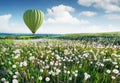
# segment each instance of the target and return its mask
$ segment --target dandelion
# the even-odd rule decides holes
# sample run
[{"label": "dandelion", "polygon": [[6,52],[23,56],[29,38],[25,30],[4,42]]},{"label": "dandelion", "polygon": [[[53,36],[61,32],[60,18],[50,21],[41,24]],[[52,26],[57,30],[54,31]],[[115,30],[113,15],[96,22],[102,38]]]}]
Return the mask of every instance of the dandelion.
[{"label": "dandelion", "polygon": [[83,57],[87,58],[89,55],[90,54],[87,53],[83,54]]},{"label": "dandelion", "polygon": [[111,77],[113,80],[117,78],[114,76]]},{"label": "dandelion", "polygon": [[119,68],[118,64],[117,66],[116,64],[115,68]]},{"label": "dandelion", "polygon": [[20,54],[18,54],[12,58],[17,59],[20,57]]},{"label": "dandelion", "polygon": [[9,70],[8,69],[8,73],[11,75],[13,75],[13,72]]},{"label": "dandelion", "polygon": [[1,78],[2,83],[3,82],[7,80],[5,78]]},{"label": "dandelion", "polygon": [[45,79],[47,82],[51,80],[49,79],[51,78],[47,77]]},{"label": "dandelion", "polygon": [[69,77],[69,80],[72,80],[72,77]]},{"label": "dandelion", "polygon": [[9,83],[9,81],[4,81],[4,83]]},{"label": "dandelion", "polygon": [[12,65],[12,68],[16,68],[16,65]]},{"label": "dandelion", "polygon": [[57,74],[55,72],[51,72],[52,76],[55,76]]},{"label": "dandelion", "polygon": [[59,55],[55,55],[56,59],[60,59],[60,56]]},{"label": "dandelion", "polygon": [[50,63],[51,67],[54,63],[52,60]]},{"label": "dandelion", "polygon": [[62,71],[60,69],[56,69],[56,75],[57,75]]},{"label": "dandelion", "polygon": [[43,69],[40,69],[40,72],[43,72]]},{"label": "dandelion", "polygon": [[20,75],[19,74],[18,70],[17,72],[15,72],[16,75]]},{"label": "dandelion", "polygon": [[119,63],[115,62],[112,62],[113,65],[117,65]]},{"label": "dandelion", "polygon": [[13,51],[15,54],[20,54],[20,49],[15,49],[17,50]]},{"label": "dandelion", "polygon": [[1,65],[4,65],[4,62],[1,62]]},{"label": "dandelion", "polygon": [[12,82],[13,83],[18,83],[18,80],[17,79],[13,79]]},{"label": "dandelion", "polygon": [[21,68],[23,65],[23,63],[21,61],[19,65]]},{"label": "dandelion", "polygon": [[49,67],[49,65],[46,65],[45,68],[48,69]]},{"label": "dandelion", "polygon": [[76,77],[79,75],[76,73],[73,75]]},{"label": "dandelion", "polygon": [[67,74],[70,74],[70,71],[67,71]]},{"label": "dandelion", "polygon": [[75,70],[76,73],[78,73],[78,70]]},{"label": "dandelion", "polygon": [[16,80],[17,76],[18,75],[13,75],[13,79],[14,77]]},{"label": "dandelion", "polygon": [[35,60],[35,58],[36,57],[32,56],[30,57],[29,58],[30,62],[31,61]]},{"label": "dandelion", "polygon": [[12,62],[11,61],[8,62],[11,66]]},{"label": "dandelion", "polygon": [[113,73],[118,74],[119,72],[119,70],[115,69],[113,69]]},{"label": "dandelion", "polygon": [[111,70],[107,69],[109,70],[105,71],[109,74],[111,73]]},{"label": "dandelion", "polygon": [[67,55],[69,54],[69,52],[66,48],[66,50],[64,50],[64,54]]},{"label": "dandelion", "polygon": [[90,78],[90,75],[85,72],[84,75],[84,79],[86,80]]},{"label": "dandelion", "polygon": [[42,76],[39,76],[38,80],[39,79],[41,81],[43,79]]},{"label": "dandelion", "polygon": [[102,66],[100,67],[104,67],[104,64],[103,63],[99,64]]},{"label": "dandelion", "polygon": [[52,73],[52,71],[47,72],[49,73],[50,76]]},{"label": "dandelion", "polygon": [[24,61],[23,64],[23,66],[27,66],[27,61]]}]

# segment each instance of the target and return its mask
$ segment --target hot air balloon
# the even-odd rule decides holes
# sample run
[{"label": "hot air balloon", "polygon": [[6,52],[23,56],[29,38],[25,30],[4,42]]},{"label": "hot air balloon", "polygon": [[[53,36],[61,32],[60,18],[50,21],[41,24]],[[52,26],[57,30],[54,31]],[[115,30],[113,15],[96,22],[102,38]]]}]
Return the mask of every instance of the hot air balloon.
[{"label": "hot air balloon", "polygon": [[36,32],[43,22],[44,18],[44,15],[42,11],[34,9],[29,10],[25,11],[25,12],[23,16],[24,21],[25,23],[31,31],[33,33],[33,37],[35,33]]}]

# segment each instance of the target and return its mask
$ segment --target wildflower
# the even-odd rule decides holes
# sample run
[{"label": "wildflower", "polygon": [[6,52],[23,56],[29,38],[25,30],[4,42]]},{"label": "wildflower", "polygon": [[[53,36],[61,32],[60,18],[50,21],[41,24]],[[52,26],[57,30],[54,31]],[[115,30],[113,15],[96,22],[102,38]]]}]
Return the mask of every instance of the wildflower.
[{"label": "wildflower", "polygon": [[60,59],[60,56],[59,55],[55,55],[56,59]]},{"label": "wildflower", "polygon": [[68,74],[70,74],[70,71],[67,71]]},{"label": "wildflower", "polygon": [[86,58],[90,55],[87,53],[83,54],[84,57]]},{"label": "wildflower", "polygon": [[45,79],[47,82],[51,80],[49,79],[51,78],[47,77]]},{"label": "wildflower", "polygon": [[76,77],[79,75],[76,73],[73,75]]},{"label": "wildflower", "polygon": [[30,62],[31,61],[35,60],[35,58],[36,57],[32,56],[30,57],[29,58]]},{"label": "wildflower", "polygon": [[116,69],[113,69],[113,73],[118,74],[120,72]]},{"label": "wildflower", "polygon": [[12,65],[12,68],[16,68],[16,65]]},{"label": "wildflower", "polygon": [[52,71],[47,72],[49,73],[50,76],[52,73]]},{"label": "wildflower", "polygon": [[69,54],[69,51],[68,50],[64,50],[64,54],[67,55]]},{"label": "wildflower", "polygon": [[43,72],[43,69],[40,69],[40,72]]},{"label": "wildflower", "polygon": [[75,70],[76,73],[78,73],[78,70]]},{"label": "wildflower", "polygon": [[56,69],[56,75],[57,75],[62,71],[60,69]]},{"label": "wildflower", "polygon": [[51,67],[54,63],[52,60],[50,63]]},{"label": "wildflower", "polygon": [[13,78],[16,79],[17,77],[17,75],[13,75]]},{"label": "wildflower", "polygon": [[4,82],[6,79],[4,78],[0,78],[2,79],[0,80]]},{"label": "wildflower", "polygon": [[100,67],[104,67],[104,64],[103,63],[99,64],[102,66]]},{"label": "wildflower", "polygon": [[53,77],[54,76],[56,75],[55,72],[52,71],[51,73]]},{"label": "wildflower", "polygon": [[9,81],[4,81],[4,83],[9,83]]},{"label": "wildflower", "polygon": [[23,65],[23,63],[21,61],[19,66],[22,67]]},{"label": "wildflower", "polygon": [[59,66],[63,65],[61,64],[63,63],[59,63]]},{"label": "wildflower", "polygon": [[45,68],[48,69],[49,67],[49,65],[46,65]]},{"label": "wildflower", "polygon": [[72,77],[69,77],[69,80],[72,80]]},{"label": "wildflower", "polygon": [[115,62],[112,62],[113,65],[117,65],[119,63]]},{"label": "wildflower", "polygon": [[20,54],[20,49],[15,49],[17,50],[13,51],[15,54]]},{"label": "wildflower", "polygon": [[120,66],[116,65],[115,68],[118,68]]},{"label": "wildflower", "polygon": [[24,61],[23,64],[25,66],[27,66],[27,61]]},{"label": "wildflower", "polygon": [[15,72],[16,75],[20,75],[19,74],[18,70],[17,72]]},{"label": "wildflower", "polygon": [[20,54],[18,54],[12,58],[17,59],[20,57]]},{"label": "wildflower", "polygon": [[107,69],[109,70],[105,71],[109,74],[111,73],[111,70]]},{"label": "wildflower", "polygon": [[90,75],[85,72],[84,74],[84,78],[86,81],[89,77],[90,79]]},{"label": "wildflower", "polygon": [[43,79],[42,76],[38,76],[40,77],[37,79],[42,80]]},{"label": "wildflower", "polygon": [[2,50],[4,52],[8,49],[4,47]]},{"label": "wildflower", "polygon": [[9,70],[8,69],[8,73],[11,75],[13,75],[13,72]]},{"label": "wildflower", "polygon": [[3,61],[2,63],[1,61],[1,65],[4,65]]},{"label": "wildflower", "polygon": [[64,73],[67,73],[66,69],[65,71],[64,69]]},{"label": "wildflower", "polygon": [[110,77],[114,80],[116,77],[114,76]]},{"label": "wildflower", "polygon": [[8,62],[11,66],[12,62],[11,61]]},{"label": "wildflower", "polygon": [[17,79],[13,79],[12,82],[13,83],[18,83],[18,80]]},{"label": "wildflower", "polygon": [[103,62],[111,61],[110,62],[113,60],[110,58],[106,59],[103,59]]}]

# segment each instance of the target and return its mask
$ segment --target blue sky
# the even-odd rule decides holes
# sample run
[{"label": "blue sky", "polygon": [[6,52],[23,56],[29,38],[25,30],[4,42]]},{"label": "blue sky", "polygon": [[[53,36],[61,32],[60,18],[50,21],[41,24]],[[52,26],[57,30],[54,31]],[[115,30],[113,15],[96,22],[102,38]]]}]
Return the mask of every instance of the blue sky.
[{"label": "blue sky", "polygon": [[38,30],[37,33],[61,33],[59,34],[66,33],[86,33],[90,32],[94,33],[99,32],[109,32],[120,31],[120,0],[33,0],[0,0],[0,11],[1,9],[0,16],[0,32],[19,33],[30,33],[32,32],[28,29],[23,20],[23,13],[28,9],[38,9],[43,11],[45,15],[45,19],[43,24],[42,25]]}]

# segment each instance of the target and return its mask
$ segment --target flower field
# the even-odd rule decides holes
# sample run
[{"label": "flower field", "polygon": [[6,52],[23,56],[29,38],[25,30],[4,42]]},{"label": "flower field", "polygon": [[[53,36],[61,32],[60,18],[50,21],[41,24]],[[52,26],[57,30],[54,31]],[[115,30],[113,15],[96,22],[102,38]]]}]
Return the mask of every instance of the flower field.
[{"label": "flower field", "polygon": [[[0,43],[0,83],[120,83],[120,47],[119,45],[115,45],[112,43],[106,44],[98,42],[91,42],[79,40],[66,40],[46,39],[42,39],[38,41],[28,41],[22,40],[23,41],[17,40],[1,40]],[[108,42],[110,41],[105,41]]]}]

